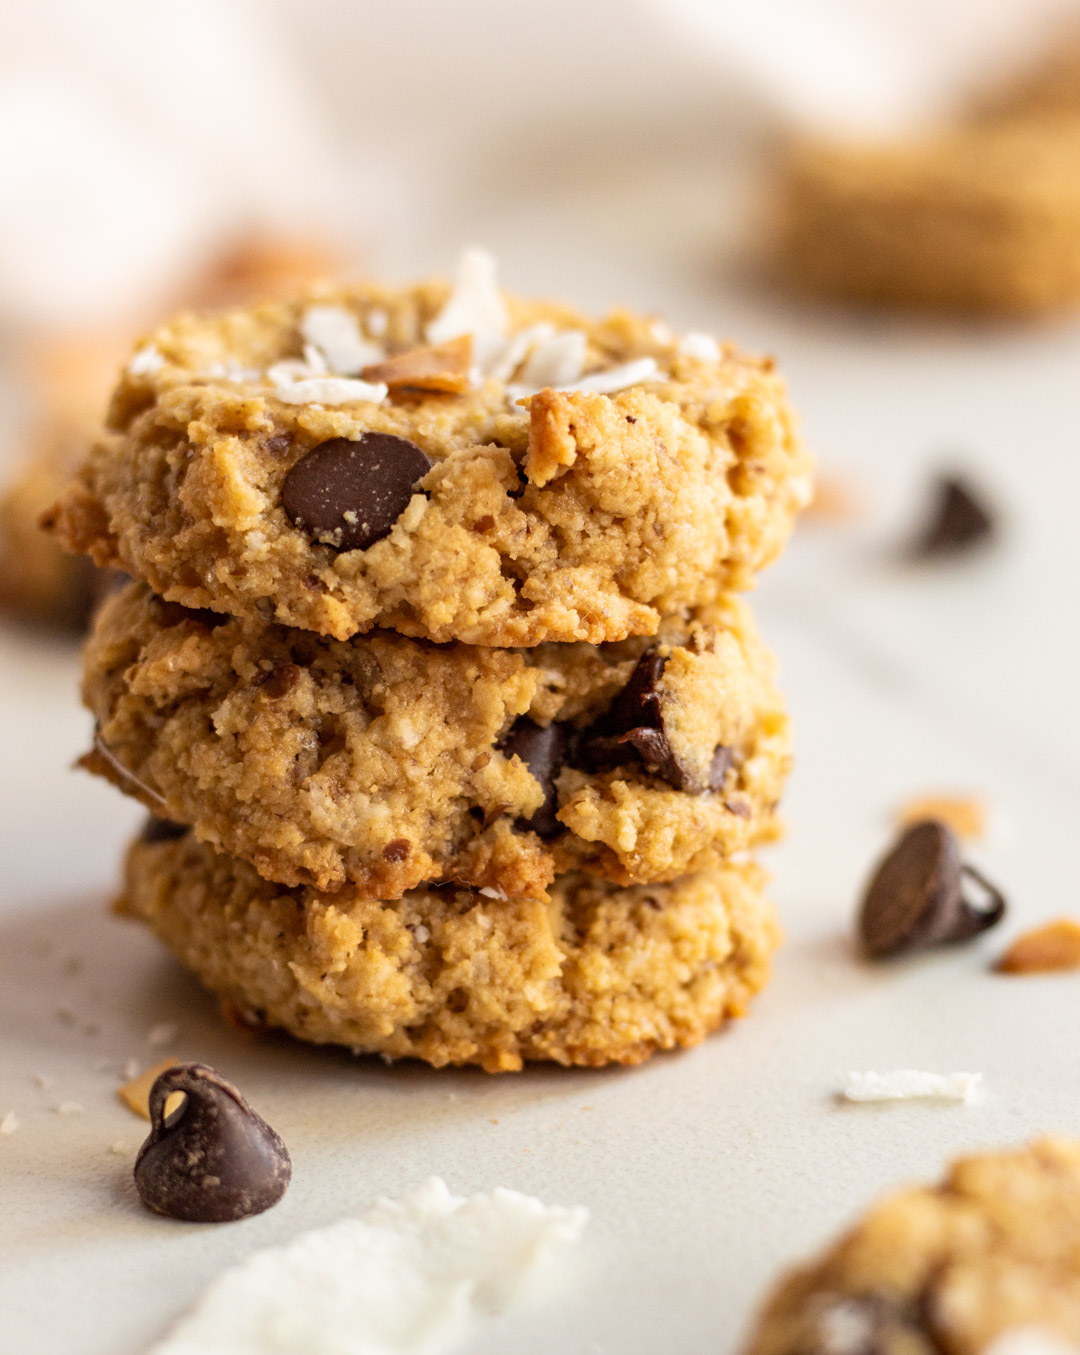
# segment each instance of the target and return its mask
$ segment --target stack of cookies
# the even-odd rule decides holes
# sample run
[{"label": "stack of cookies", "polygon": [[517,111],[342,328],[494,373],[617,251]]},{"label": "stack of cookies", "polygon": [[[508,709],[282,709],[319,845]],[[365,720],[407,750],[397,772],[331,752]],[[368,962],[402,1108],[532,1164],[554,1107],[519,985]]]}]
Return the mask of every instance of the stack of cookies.
[{"label": "stack of cookies", "polygon": [[810,468],[772,364],[621,311],[595,323],[566,308],[500,294],[489,255],[465,255],[455,282],[396,290],[367,285],[205,317],[181,316],[137,349],[113,397],[104,434],[51,516],[64,544],[132,577],[100,609],[85,658],[84,697],[98,724],[85,764],[143,802],[154,816],[129,853],[121,911],[145,920],[239,1019],[365,1052],[515,1070],[528,1058],[598,1066],[693,1042],[744,1008],[765,980],[778,933],[750,848],[777,835],[776,808],[789,761],[788,725],[769,656],[738,594],[779,551],[810,489]]}]

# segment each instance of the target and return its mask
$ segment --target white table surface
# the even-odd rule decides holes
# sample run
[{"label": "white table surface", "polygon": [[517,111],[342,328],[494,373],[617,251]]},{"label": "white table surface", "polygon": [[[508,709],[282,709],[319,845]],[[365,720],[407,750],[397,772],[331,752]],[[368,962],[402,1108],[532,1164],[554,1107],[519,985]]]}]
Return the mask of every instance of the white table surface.
[{"label": "white table surface", "polygon": [[[868,513],[854,526],[807,525],[755,595],[761,626],[778,653],[797,726],[797,766],[786,802],[789,836],[768,858],[787,935],[772,982],[747,1019],[695,1050],[634,1069],[594,1072],[536,1068],[515,1077],[393,1066],[275,1040],[254,1043],[221,1025],[214,1005],[145,932],[106,913],[122,843],[142,815],[108,786],[67,768],[86,743],[88,722],[75,703],[76,657],[61,646],[7,633],[0,641],[0,825],[0,1113],[14,1109],[22,1127],[0,1143],[0,1348],[14,1355],[137,1355],[223,1266],[256,1248],[362,1209],[376,1193],[397,1194],[434,1172],[464,1193],[502,1184],[593,1211],[586,1241],[557,1297],[482,1327],[472,1354],[652,1355],[733,1352],[764,1289],[780,1268],[822,1243],[876,1195],[902,1181],[934,1177],[953,1153],[1080,1129],[1080,976],[1001,978],[989,966],[1010,934],[1049,916],[1076,911],[1080,770],[1076,586],[1080,575],[1080,329],[979,331],[842,317],[761,298],[717,278],[701,259],[714,197],[690,194],[677,257],[668,249],[670,228],[622,199],[446,219],[442,238],[386,252],[390,265],[445,262],[456,230],[502,249],[509,285],[566,292],[590,305],[631,301],[777,354],[821,462],[862,486]],[[291,1146],[295,1179],[281,1206],[237,1226],[201,1227],[162,1222],[139,1207],[129,1174],[144,1128],[114,1096],[126,1060],[155,1061],[146,1032],[162,1020],[179,1023],[174,1053],[211,1062],[235,1080]],[[855,959],[849,937],[859,885],[890,835],[890,813],[909,794],[947,789],[980,793],[993,806],[993,832],[970,854],[1011,896],[1008,922],[976,945],[874,968]],[[932,467],[969,467],[1006,514],[1001,548],[972,563],[919,569],[897,565],[892,547],[914,515]],[[975,1105],[841,1106],[834,1096],[848,1069],[982,1070],[985,1088]],[[57,1114],[63,1101],[80,1102],[82,1114]]]}]

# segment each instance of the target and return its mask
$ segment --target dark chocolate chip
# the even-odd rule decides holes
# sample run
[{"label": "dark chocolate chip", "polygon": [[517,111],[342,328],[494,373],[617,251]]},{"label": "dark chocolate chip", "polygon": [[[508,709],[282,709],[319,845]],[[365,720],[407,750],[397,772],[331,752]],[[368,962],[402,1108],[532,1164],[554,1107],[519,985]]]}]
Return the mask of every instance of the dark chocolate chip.
[{"label": "dark chocolate chip", "polygon": [[[1007,909],[1003,895],[972,868],[961,862],[958,842],[952,831],[940,821],[926,820],[907,829],[876,870],[865,892],[858,925],[864,951],[872,958],[891,957],[929,946],[966,940],[997,924]],[[978,898],[965,895],[965,881],[974,881],[980,892]]]},{"label": "dark chocolate chip", "polygon": [[412,496],[417,484],[434,464],[420,448],[408,440],[388,434],[369,432],[356,441],[336,437],[315,447],[290,469],[283,484],[282,504],[292,523],[315,539],[342,551],[364,549],[387,536]]},{"label": "dark chocolate chip", "polygon": [[[732,750],[720,744],[715,749],[710,765],[708,777],[708,789],[718,791],[723,788],[727,772],[730,768],[734,760],[734,755]],[[740,814],[741,810],[737,809],[732,811]]]},{"label": "dark chocolate chip", "polygon": [[601,770],[640,760],[648,770],[678,790],[695,794],[722,787],[724,775],[732,759],[731,751],[719,744],[713,755],[706,786],[695,770],[680,760],[671,744],[664,720],[663,704],[658,691],[666,660],[651,648],[641,656],[626,685],[612,703],[607,713],[586,730],[578,741],[576,757],[587,769]]},{"label": "dark chocolate chip", "polygon": [[564,831],[564,825],[557,819],[558,803],[556,780],[567,758],[568,740],[565,726],[556,722],[544,728],[527,717],[521,717],[514,724],[498,747],[507,757],[517,755],[542,787],[545,797],[543,804],[530,818],[520,820],[521,825],[535,832],[543,839],[554,838]]},{"label": "dark chocolate chip", "polygon": [[275,700],[283,698],[293,689],[300,680],[302,671],[298,665],[287,661],[270,670],[258,680],[258,685],[262,686],[268,697]]},{"label": "dark chocolate chip", "polygon": [[412,844],[408,839],[400,838],[391,841],[382,848],[382,855],[386,861],[392,863],[399,863],[407,859],[411,852]]},{"label": "dark chocolate chip", "polygon": [[938,558],[963,554],[990,541],[996,530],[995,516],[970,483],[958,476],[940,475],[936,481],[933,500],[926,524],[911,547],[912,557],[924,559]]},{"label": "dark chocolate chip", "polygon": [[[134,1170],[135,1183],[141,1198],[151,1208],[170,1217],[195,1222],[225,1222],[263,1213],[283,1196],[291,1178],[291,1160],[282,1139],[247,1103],[236,1088],[210,1067],[198,1063],[175,1066],[163,1072],[152,1085],[149,1100],[151,1133],[138,1152]],[[166,1118],[164,1108],[171,1093],[183,1092],[186,1099]]]},{"label": "dark chocolate chip", "polygon": [[267,439],[264,445],[266,450],[274,455],[278,455],[289,449],[292,445],[292,438],[286,434],[278,434]]},{"label": "dark chocolate chip", "polygon": [[167,819],[150,816],[145,822],[140,834],[140,839],[143,843],[150,844],[168,841],[177,840],[187,835],[190,830],[188,826],[176,823]]}]

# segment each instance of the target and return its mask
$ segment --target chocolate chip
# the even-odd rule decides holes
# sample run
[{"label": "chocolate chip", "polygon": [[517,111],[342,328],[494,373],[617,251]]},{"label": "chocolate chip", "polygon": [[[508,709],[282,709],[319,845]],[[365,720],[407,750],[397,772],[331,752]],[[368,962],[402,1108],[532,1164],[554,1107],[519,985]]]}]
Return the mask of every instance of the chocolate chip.
[{"label": "chocolate chip", "polygon": [[[969,939],[999,922],[1007,909],[1003,895],[977,872],[961,861],[957,838],[944,823],[928,819],[907,829],[877,868],[867,888],[861,907],[859,927],[863,948],[871,958],[893,957],[923,947]],[[979,888],[978,897],[965,896],[964,882],[974,882]]]},{"label": "chocolate chip", "polygon": [[411,852],[412,844],[408,839],[400,838],[387,843],[382,850],[382,855],[387,862],[394,863],[399,863],[407,859]]},{"label": "chocolate chip", "polygon": [[666,660],[652,648],[641,656],[626,685],[613,702],[606,714],[585,731],[578,742],[576,759],[589,770],[601,770],[640,760],[648,770],[679,790],[697,794],[721,788],[733,754],[720,744],[715,750],[710,765],[707,783],[703,783],[698,773],[679,758],[672,746],[665,724],[663,706],[658,690]]},{"label": "chocolate chip", "polygon": [[149,816],[145,822],[140,834],[140,840],[146,844],[151,844],[168,841],[177,840],[184,837],[190,831],[189,827],[163,818]]},{"label": "chocolate chip", "polygon": [[285,476],[281,502],[291,522],[315,539],[339,550],[365,549],[387,536],[412,496],[417,483],[434,464],[421,449],[408,440],[388,434],[369,432],[356,441],[336,437],[313,448]]},{"label": "chocolate chip", "polygon": [[277,700],[287,695],[296,685],[300,680],[302,671],[300,667],[294,663],[286,662],[271,669],[257,680],[257,685],[261,686],[269,698]]},{"label": "chocolate chip", "polygon": [[266,450],[273,455],[277,455],[282,453],[289,449],[292,445],[292,438],[286,434],[278,434],[267,439],[264,445]]},{"label": "chocolate chip", "polygon": [[[220,1222],[240,1219],[263,1212],[282,1198],[291,1178],[291,1162],[286,1146],[273,1129],[252,1110],[240,1093],[215,1070],[203,1064],[184,1064],[165,1070],[152,1085],[149,1100],[151,1132],[139,1151],[133,1172],[140,1197],[151,1208],[170,1217],[195,1222]],[[165,1103],[173,1092],[183,1092],[186,1099],[166,1117]]]},{"label": "chocolate chip", "polygon": [[535,832],[543,839],[554,838],[564,831],[564,825],[557,819],[558,803],[556,780],[567,758],[568,740],[565,726],[555,723],[543,728],[527,717],[520,717],[498,746],[507,757],[517,755],[528,769],[532,777],[540,783],[545,795],[544,803],[530,818],[519,821],[522,826]]},{"label": "chocolate chip", "polygon": [[914,558],[928,559],[959,555],[988,542],[996,534],[995,516],[969,482],[958,476],[940,475],[935,483],[933,500],[927,522],[910,549]]}]

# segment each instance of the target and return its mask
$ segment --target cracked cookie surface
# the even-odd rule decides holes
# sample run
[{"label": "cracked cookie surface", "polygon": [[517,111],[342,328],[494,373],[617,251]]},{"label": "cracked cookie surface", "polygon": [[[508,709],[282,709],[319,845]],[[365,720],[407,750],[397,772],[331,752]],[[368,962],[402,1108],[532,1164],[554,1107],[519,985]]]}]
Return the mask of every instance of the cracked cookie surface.
[{"label": "cracked cookie surface", "polygon": [[235,1017],[250,1024],[283,1028],[302,1040],[346,1045],[357,1051],[423,1059],[437,1066],[475,1062],[491,1072],[518,1070],[527,1059],[597,1067],[608,1062],[639,1063],[655,1051],[694,1044],[730,1017],[740,1016],[766,980],[778,933],[760,869],[749,862],[695,874],[670,885],[625,887],[577,875],[559,877],[548,899],[491,900],[464,888],[419,889],[394,902],[373,902],[351,888],[332,895],[278,886],[187,833],[179,838],[148,833],[130,848],[120,912],[144,920]]},{"label": "cracked cookie surface", "polygon": [[343,642],[275,625],[187,610],[132,582],[108,598],[99,614],[85,656],[84,699],[98,722],[98,741],[84,762],[163,817],[194,827],[198,837],[252,862],[266,878],[333,891],[348,883],[376,898],[393,898],[428,880],[458,879],[504,896],[541,895],[558,872],[577,869],[624,883],[663,881],[710,866],[777,833],[775,811],[790,760],[788,722],[774,682],[774,661],[756,634],[747,605],[731,597],[699,611],[692,620],[667,622],[657,637],[595,646],[579,643],[514,650],[433,644],[381,630]]},{"label": "cracked cookie surface", "polygon": [[[186,315],[156,332],[134,357],[113,397],[108,427],[56,509],[55,527],[66,546],[146,581],[167,600],[346,637],[377,626],[439,641],[518,647],[549,641],[601,642],[655,633],[661,618],[710,602],[722,591],[745,589],[778,553],[811,489],[809,459],[796,436],[784,388],[768,360],[749,359],[712,341],[683,343],[666,326],[619,311],[596,323],[562,307],[495,296],[506,317],[501,358],[471,334],[424,347],[428,337],[454,327],[448,287],[431,283],[402,291],[366,286],[202,318]],[[598,391],[614,368],[636,379],[619,390]],[[370,504],[371,466],[377,466],[386,493]],[[415,449],[404,464],[392,449],[395,439]],[[360,446],[378,435],[379,456]],[[350,380],[319,374],[349,368]],[[321,335],[325,351],[305,340]]]},{"label": "cracked cookie surface", "polygon": [[1009,1329],[1035,1326],[1073,1342],[1080,1341],[1080,1142],[1048,1138],[1023,1149],[971,1157],[953,1163],[940,1186],[906,1190],[880,1203],[822,1258],[784,1279],[767,1304],[747,1349],[748,1355],[840,1355],[871,1350],[886,1355],[977,1355]]}]

